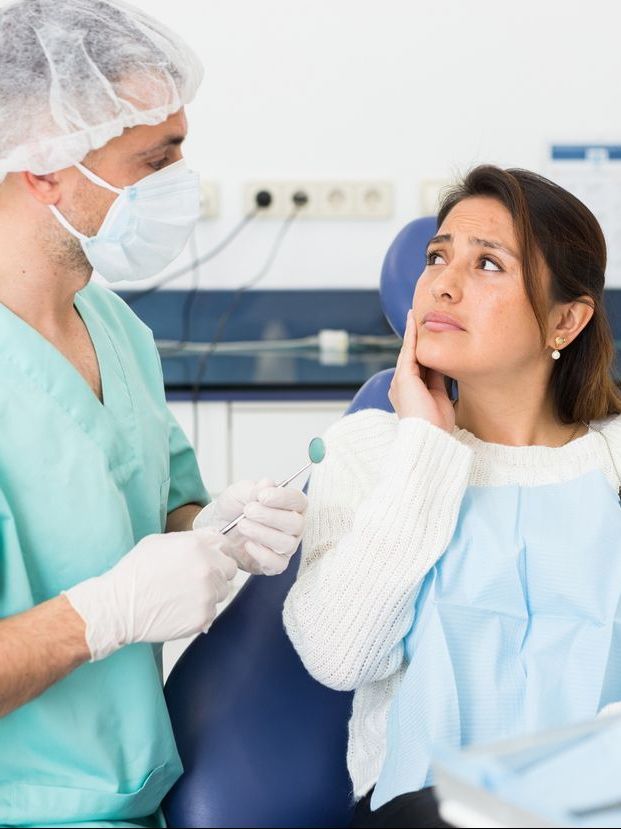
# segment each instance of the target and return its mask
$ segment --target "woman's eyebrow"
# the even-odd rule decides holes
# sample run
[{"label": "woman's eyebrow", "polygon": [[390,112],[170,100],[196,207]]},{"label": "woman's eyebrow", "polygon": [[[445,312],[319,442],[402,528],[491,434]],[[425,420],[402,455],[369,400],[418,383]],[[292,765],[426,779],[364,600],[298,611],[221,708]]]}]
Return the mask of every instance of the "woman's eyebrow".
[{"label": "woman's eyebrow", "polygon": [[452,242],[452,238],[453,238],[451,234],[440,234],[442,235],[437,235],[431,238],[427,244],[427,246],[437,243],[444,242]]},{"label": "woman's eyebrow", "polygon": [[470,243],[483,247],[486,247],[499,250],[506,253],[514,258],[518,258],[516,253],[499,242],[473,237],[472,236],[469,240]]},{"label": "woman's eyebrow", "polygon": [[[475,237],[470,237],[469,242],[474,245],[500,250],[517,259],[518,257],[516,253],[499,242]],[[431,238],[428,243],[428,246],[432,244],[446,242],[453,243],[453,238],[452,234],[440,234]]]}]

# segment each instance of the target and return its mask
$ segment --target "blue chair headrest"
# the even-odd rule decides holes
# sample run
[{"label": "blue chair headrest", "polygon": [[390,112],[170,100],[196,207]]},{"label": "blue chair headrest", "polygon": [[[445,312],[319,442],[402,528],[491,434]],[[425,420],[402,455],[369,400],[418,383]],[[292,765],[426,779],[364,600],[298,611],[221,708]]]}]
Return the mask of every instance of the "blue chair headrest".
[{"label": "blue chair headrest", "polygon": [[412,304],[412,298],[416,282],[425,267],[425,253],[428,242],[436,233],[437,223],[435,216],[417,218],[405,226],[399,233],[388,250],[383,263],[380,284],[380,297],[383,310],[387,320],[397,335],[403,337],[407,313]]}]

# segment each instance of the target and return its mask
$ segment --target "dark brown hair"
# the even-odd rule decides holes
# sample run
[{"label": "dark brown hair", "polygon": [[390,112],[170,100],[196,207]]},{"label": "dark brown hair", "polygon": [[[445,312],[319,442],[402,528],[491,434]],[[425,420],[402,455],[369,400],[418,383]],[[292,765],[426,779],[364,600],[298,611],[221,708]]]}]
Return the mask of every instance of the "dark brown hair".
[{"label": "dark brown hair", "polygon": [[[557,416],[564,423],[595,420],[621,412],[621,394],[612,374],[615,352],[612,334],[603,301],[606,260],[606,244],[600,225],[592,213],[581,201],[558,185],[535,173],[519,169],[504,170],[490,165],[482,165],[475,168],[443,196],[438,216],[438,228],[456,204],[467,198],[479,196],[494,198],[507,208],[512,217],[519,248],[525,290],[534,312],[544,345],[547,331],[547,315],[550,304],[576,301],[585,296],[595,312],[581,333],[562,351],[562,358],[554,364],[550,383]],[[542,258],[549,271],[551,280],[550,295],[547,297],[541,277]]]}]

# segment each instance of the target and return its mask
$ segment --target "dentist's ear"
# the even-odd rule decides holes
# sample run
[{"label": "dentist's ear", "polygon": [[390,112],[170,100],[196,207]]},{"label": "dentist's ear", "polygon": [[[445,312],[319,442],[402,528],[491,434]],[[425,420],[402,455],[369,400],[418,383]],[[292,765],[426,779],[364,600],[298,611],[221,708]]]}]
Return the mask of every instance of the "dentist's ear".
[{"label": "dentist's ear", "polygon": [[56,204],[60,198],[60,186],[61,174],[57,172],[41,175],[39,175],[26,171],[17,174],[19,183],[31,196],[44,205]]}]

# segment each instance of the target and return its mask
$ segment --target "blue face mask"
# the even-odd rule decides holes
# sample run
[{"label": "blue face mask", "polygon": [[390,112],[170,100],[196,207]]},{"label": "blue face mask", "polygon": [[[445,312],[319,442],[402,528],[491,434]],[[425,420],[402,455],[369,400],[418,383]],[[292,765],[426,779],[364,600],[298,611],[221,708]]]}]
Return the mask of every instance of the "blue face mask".
[{"label": "blue face mask", "polygon": [[97,234],[91,237],[85,236],[72,226],[54,205],[49,206],[55,216],[67,231],[80,240],[83,250],[94,269],[109,282],[143,279],[154,275],[166,268],[183,250],[200,216],[200,183],[198,173],[189,170],[182,159],[122,189],[111,185],[79,163],[74,165],[92,182],[117,194]]}]

